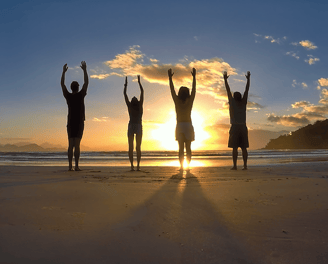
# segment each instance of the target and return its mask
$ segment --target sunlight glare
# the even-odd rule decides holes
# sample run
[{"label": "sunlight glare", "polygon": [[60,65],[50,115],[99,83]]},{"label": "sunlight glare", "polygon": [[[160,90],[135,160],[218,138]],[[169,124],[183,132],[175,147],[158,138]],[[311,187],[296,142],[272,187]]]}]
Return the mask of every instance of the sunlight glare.
[{"label": "sunlight glare", "polygon": [[[152,137],[156,140],[160,141],[162,146],[166,150],[178,150],[178,144],[175,140],[176,116],[172,110],[169,114],[169,119],[166,123],[158,125],[158,128],[152,131]],[[197,111],[193,111],[191,115],[192,117],[192,123],[194,128],[195,134],[195,141],[192,142],[192,150],[200,149],[203,145],[202,142],[210,137],[208,133],[203,129],[203,123],[204,119],[202,117]]]}]

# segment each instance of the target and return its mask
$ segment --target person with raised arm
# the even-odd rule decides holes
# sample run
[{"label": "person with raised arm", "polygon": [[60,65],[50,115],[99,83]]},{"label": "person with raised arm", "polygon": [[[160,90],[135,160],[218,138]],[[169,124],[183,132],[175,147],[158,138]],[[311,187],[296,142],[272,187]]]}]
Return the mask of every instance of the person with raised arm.
[{"label": "person with raised arm", "polygon": [[129,120],[127,136],[128,136],[129,152],[129,158],[131,165],[131,171],[134,171],[133,158],[133,151],[134,135],[136,135],[136,141],[137,163],[137,171],[140,171],[141,152],[142,134],[142,122],[143,108],[144,94],[144,90],[141,84],[140,75],[138,75],[138,82],[140,90],[140,101],[134,96],[130,102],[127,95],[127,86],[128,84],[127,77],[125,78],[124,91],[124,96],[125,100],[128,110],[130,120]]},{"label": "person with raised arm", "polygon": [[191,159],[192,155],[191,148],[191,142],[194,141],[195,137],[194,129],[192,124],[191,115],[192,108],[196,93],[196,70],[197,69],[193,68],[191,73],[193,78],[191,94],[189,88],[181,86],[179,90],[178,95],[176,94],[172,78],[174,74],[171,68],[168,70],[169,84],[172,98],[174,102],[175,106],[177,122],[175,134],[176,139],[179,145],[179,153],[180,171],[183,171],[184,155],[184,149],[186,149],[187,162],[187,166],[186,170],[189,171],[189,166]]},{"label": "person with raised arm", "polygon": [[247,148],[249,147],[248,134],[248,130],[246,124],[246,109],[247,105],[248,95],[250,84],[250,73],[248,70],[246,77],[247,81],[245,91],[243,96],[238,92],[234,92],[233,97],[228,83],[228,77],[226,70],[223,75],[224,80],[229,102],[229,106],[231,129],[230,127],[229,136],[228,147],[233,149],[232,153],[233,161],[233,165],[232,170],[237,170],[237,166],[238,150],[239,146],[242,150],[242,153],[244,164],[243,170],[247,170],[247,161],[248,155]]},{"label": "person with raised arm", "polygon": [[73,171],[72,163],[73,157],[73,152],[74,150],[75,164],[75,171],[80,171],[79,165],[80,151],[80,144],[82,137],[84,129],[85,113],[85,109],[84,98],[87,94],[88,82],[89,84],[88,78],[86,62],[82,61],[80,66],[83,71],[84,75],[84,83],[81,90],[79,92],[79,84],[77,81],[73,81],[70,86],[73,93],[68,92],[65,83],[65,74],[68,69],[67,63],[64,65],[61,79],[61,83],[62,91],[67,103],[68,107],[67,127],[68,139],[69,146],[68,147],[68,152],[69,170]]}]

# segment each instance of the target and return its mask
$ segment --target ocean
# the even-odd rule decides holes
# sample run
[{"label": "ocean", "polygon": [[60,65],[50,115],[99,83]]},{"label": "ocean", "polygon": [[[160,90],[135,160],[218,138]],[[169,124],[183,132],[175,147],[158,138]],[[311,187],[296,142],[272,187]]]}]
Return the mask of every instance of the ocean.
[{"label": "ocean", "polygon": [[[248,166],[259,166],[286,163],[301,162],[328,161],[328,150],[249,150]],[[66,152],[0,152],[0,165],[29,166],[65,166],[68,164]],[[87,151],[81,153],[80,162],[80,166],[130,166],[127,151],[111,151],[105,152]],[[232,166],[232,158],[230,150],[220,150],[218,151],[193,151],[191,167],[208,166],[206,167]],[[179,166],[177,151],[142,151],[141,166]],[[239,152],[238,163],[240,166],[243,164],[241,152]],[[136,165],[136,156],[135,163]]]}]

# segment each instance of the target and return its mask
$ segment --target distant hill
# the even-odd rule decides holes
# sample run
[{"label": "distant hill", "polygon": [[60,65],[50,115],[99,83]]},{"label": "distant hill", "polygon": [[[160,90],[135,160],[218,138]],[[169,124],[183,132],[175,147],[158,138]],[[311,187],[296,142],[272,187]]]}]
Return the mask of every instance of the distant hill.
[{"label": "distant hill", "polygon": [[264,149],[328,149],[328,119],[322,121],[318,121],[313,124],[308,125],[288,134],[282,135],[275,139],[271,139]]},{"label": "distant hill", "polygon": [[60,147],[62,148],[45,148],[33,143],[32,144],[28,144],[24,145],[20,144],[12,144],[0,145],[0,152],[47,152],[62,151],[66,151],[67,149]]}]

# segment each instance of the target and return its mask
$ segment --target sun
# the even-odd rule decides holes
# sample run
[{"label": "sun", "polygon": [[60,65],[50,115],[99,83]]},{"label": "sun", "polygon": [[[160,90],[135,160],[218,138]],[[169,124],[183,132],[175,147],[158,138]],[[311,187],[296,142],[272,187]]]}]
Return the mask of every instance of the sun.
[{"label": "sun", "polygon": [[[167,122],[163,124],[158,124],[158,128],[152,131],[152,135],[153,139],[158,140],[163,148],[166,150],[178,150],[178,144],[175,140],[176,117],[175,113],[172,111],[168,113],[169,118]],[[204,118],[196,111],[193,111],[191,115],[193,125],[195,133],[195,141],[193,141],[191,146],[193,150],[199,149],[203,146],[203,142],[211,136],[204,130],[203,125]]]}]

